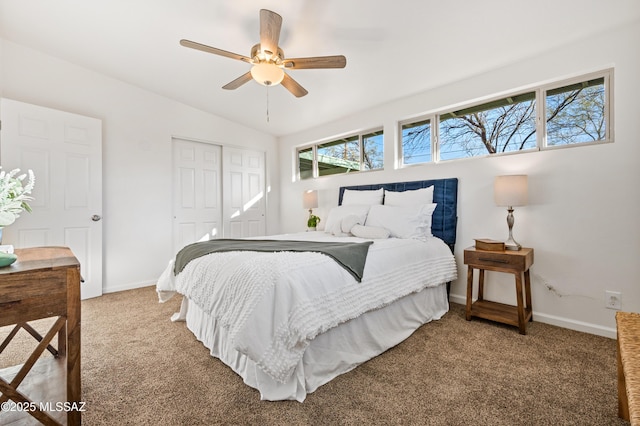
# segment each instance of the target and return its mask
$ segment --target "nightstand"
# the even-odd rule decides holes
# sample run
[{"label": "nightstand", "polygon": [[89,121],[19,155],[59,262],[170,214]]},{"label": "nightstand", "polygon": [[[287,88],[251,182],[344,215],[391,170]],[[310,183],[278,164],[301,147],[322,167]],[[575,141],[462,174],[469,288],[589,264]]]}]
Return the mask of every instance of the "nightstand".
[{"label": "nightstand", "polygon": [[[464,264],[468,265],[466,311],[466,320],[470,320],[473,316],[519,327],[520,334],[526,334],[526,326],[528,321],[532,321],[532,307],[529,269],[534,262],[534,250],[530,248],[523,248],[517,251],[482,251],[471,247],[464,250]],[[515,306],[484,300],[484,271],[491,271],[515,274],[515,281],[517,305]],[[474,269],[479,269],[478,299],[472,303],[473,278]]]}]

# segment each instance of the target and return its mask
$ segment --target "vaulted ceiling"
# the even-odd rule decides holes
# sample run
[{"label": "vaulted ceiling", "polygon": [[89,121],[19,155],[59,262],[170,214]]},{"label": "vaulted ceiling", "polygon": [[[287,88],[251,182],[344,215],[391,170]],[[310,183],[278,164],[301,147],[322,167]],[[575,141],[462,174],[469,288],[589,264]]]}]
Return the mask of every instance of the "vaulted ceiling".
[{"label": "vaulted ceiling", "polygon": [[[358,0],[179,0],[0,0],[0,37],[211,113],[276,136],[291,134],[393,100],[494,69],[567,43],[640,19],[640,2],[636,0],[510,0],[458,1],[406,0],[384,1]],[[250,64],[179,46],[179,40],[184,38],[247,56],[252,46],[259,42],[259,11],[263,8],[277,12],[283,19],[280,46],[288,58],[345,54],[348,64],[345,69],[292,70],[288,73],[310,93],[297,99],[281,86],[267,88],[252,81],[234,90],[222,90],[223,86],[249,70]]]}]

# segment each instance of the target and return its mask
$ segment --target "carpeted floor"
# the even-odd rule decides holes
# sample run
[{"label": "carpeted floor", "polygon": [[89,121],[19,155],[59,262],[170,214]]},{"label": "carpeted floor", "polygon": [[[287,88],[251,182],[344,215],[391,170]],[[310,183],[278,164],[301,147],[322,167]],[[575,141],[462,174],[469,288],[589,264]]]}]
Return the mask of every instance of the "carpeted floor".
[{"label": "carpeted floor", "polygon": [[[260,401],[258,392],[244,384],[238,376],[208,353],[186,328],[184,323],[170,323],[169,318],[181,302],[177,297],[165,304],[158,304],[153,286],[104,296],[82,302],[82,394],[88,410],[83,415],[84,425],[363,425],[628,425],[617,417],[616,370],[616,348],[614,340],[568,330],[536,322],[530,323],[528,335],[522,336],[514,328],[480,320],[465,321],[463,307],[454,304],[442,320],[426,324],[403,343],[327,384],[308,396],[304,404],[293,401],[273,402]],[[33,340],[23,332],[0,357],[0,367],[24,362],[21,353]],[[9,328],[0,328],[0,340],[9,333]],[[44,319],[35,327],[46,325]]]}]

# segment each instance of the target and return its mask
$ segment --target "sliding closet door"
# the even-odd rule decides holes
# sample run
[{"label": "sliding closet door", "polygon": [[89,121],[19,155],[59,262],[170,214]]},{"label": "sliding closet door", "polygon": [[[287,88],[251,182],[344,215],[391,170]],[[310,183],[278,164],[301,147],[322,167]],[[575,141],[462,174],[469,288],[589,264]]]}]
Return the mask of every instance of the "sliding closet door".
[{"label": "sliding closet door", "polygon": [[179,139],[173,139],[173,243],[174,253],[186,245],[198,241],[220,238],[222,234],[221,181],[221,146]]},{"label": "sliding closet door", "polygon": [[223,222],[225,238],[237,238],[259,236],[265,235],[266,230],[266,223],[265,219],[266,205],[265,172],[265,152],[224,146],[223,151],[223,201],[224,211]]}]

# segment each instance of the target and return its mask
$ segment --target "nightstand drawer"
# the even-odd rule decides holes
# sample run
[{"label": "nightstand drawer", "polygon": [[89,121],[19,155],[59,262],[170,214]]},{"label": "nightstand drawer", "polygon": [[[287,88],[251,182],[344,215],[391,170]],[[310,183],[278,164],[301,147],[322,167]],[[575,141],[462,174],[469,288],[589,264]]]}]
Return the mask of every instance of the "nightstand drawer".
[{"label": "nightstand drawer", "polygon": [[509,251],[499,252],[475,250],[475,248],[469,248],[464,251],[464,263],[468,265],[483,269],[501,271],[526,271],[533,263],[533,249],[527,248],[523,248],[518,251]]}]

